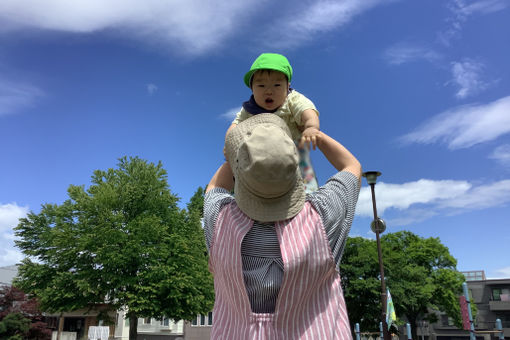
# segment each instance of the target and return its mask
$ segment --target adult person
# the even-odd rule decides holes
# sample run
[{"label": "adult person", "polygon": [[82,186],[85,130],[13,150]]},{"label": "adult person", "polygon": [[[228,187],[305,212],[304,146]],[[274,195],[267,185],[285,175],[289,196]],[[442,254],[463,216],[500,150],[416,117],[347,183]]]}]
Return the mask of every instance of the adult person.
[{"label": "adult person", "polygon": [[360,186],[361,165],[345,147],[323,132],[316,135],[314,143],[338,172],[314,193],[305,195],[302,179],[299,172],[297,148],[291,138],[290,131],[282,119],[272,114],[259,114],[242,122],[227,135],[225,145],[227,160],[216,172],[207,187],[204,204],[204,225],[206,241],[210,256],[209,268],[213,274],[216,298],[213,313],[211,339],[352,339],[341,283],[338,266],[352,222]]}]

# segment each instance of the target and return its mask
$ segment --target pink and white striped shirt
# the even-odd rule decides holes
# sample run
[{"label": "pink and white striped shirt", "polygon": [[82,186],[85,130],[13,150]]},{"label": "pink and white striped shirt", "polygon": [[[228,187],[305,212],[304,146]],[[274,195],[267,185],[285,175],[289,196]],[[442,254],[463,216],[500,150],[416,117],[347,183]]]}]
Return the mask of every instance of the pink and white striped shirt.
[{"label": "pink and white striped shirt", "polygon": [[211,246],[209,267],[214,276],[216,299],[213,312],[214,320],[211,336],[212,339],[340,339],[351,340],[352,338],[339,273],[329,246],[328,240],[319,215],[310,203],[306,202],[300,213],[291,219],[274,223],[280,245],[284,267],[284,275],[274,313],[252,313],[242,273],[241,246],[243,238],[253,225],[253,221],[238,208],[236,203],[232,202],[221,210],[215,228]]}]

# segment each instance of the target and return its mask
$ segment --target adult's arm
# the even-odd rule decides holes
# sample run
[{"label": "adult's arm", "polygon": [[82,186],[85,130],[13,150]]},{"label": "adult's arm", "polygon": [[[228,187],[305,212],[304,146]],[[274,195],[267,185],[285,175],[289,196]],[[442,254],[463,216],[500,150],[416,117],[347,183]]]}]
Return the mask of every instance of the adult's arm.
[{"label": "adult's arm", "polygon": [[206,193],[214,188],[224,188],[230,192],[234,188],[234,184],[233,173],[230,166],[228,162],[224,162],[218,169],[211,179],[206,189]]},{"label": "adult's arm", "polygon": [[321,131],[317,136],[317,145],[320,150],[332,165],[339,171],[346,171],[350,172],[355,175],[358,179],[359,182],[361,179],[362,170],[361,165],[357,159],[342,145],[331,137]]}]

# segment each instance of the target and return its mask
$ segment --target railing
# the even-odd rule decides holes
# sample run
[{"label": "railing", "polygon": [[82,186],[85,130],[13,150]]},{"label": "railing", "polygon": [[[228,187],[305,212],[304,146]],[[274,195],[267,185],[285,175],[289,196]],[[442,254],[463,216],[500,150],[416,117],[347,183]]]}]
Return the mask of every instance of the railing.
[{"label": "railing", "polygon": [[493,301],[489,301],[489,309],[492,311],[510,311],[510,301],[503,301],[491,300]]},{"label": "railing", "polygon": [[[496,330],[496,326],[495,321],[489,321],[487,322],[477,322],[475,323],[475,327],[476,329],[489,330]],[[505,328],[510,328],[510,321],[502,321],[502,327]]]},{"label": "railing", "polygon": [[[61,332],[61,335],[60,340],[76,340],[77,336],[77,333],[75,332]],[[53,331],[52,334],[52,340],[56,340],[58,332],[57,331]]]}]

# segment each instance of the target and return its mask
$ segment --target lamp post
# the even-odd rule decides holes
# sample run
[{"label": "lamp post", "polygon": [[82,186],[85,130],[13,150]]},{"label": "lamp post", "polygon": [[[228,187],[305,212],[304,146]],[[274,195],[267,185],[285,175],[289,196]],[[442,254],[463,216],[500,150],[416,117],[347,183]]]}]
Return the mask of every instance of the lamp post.
[{"label": "lamp post", "polygon": [[365,177],[367,181],[371,188],[373,211],[374,219],[371,225],[371,229],[376,235],[378,255],[379,266],[381,281],[381,302],[382,306],[381,311],[381,321],[383,326],[383,330],[384,340],[389,340],[391,339],[386,321],[386,312],[387,298],[384,274],[384,270],[381,247],[380,234],[384,232],[386,228],[386,224],[382,219],[378,217],[377,212],[375,194],[375,186],[377,179],[377,177],[381,175],[381,173],[377,171],[368,171],[363,173],[363,177]]}]

